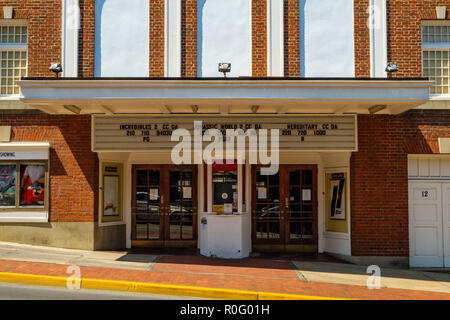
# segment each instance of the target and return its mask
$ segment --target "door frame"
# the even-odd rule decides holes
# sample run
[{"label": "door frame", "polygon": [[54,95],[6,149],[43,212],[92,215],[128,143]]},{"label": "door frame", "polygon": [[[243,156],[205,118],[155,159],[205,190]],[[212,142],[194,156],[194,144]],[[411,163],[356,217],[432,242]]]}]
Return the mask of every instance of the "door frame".
[{"label": "door frame", "polygon": [[[443,181],[421,180],[408,180],[408,202],[409,242],[409,259],[410,267],[428,267],[432,268],[435,267],[440,268],[444,267],[444,249],[445,243],[443,242],[444,238],[443,231],[444,233],[443,212],[443,189],[444,183]],[[416,245],[415,238],[415,234],[416,224],[414,214],[414,197],[413,190],[416,186],[422,189],[426,189],[436,187],[440,196],[439,207],[436,225],[435,226],[437,234],[438,248],[437,247],[438,255],[436,256],[420,256],[414,255]],[[431,228],[434,226],[427,225],[422,226]]]},{"label": "door frame", "polygon": [[[280,238],[272,240],[270,239],[256,239],[256,221],[255,217],[256,209],[256,199],[257,195],[256,188],[256,172],[263,165],[252,165],[251,172],[251,204],[252,208],[251,217],[251,228],[252,236],[251,236],[253,248],[259,251],[282,251],[305,252],[318,252],[318,166],[314,164],[307,165],[301,164],[284,164],[279,166],[280,211]],[[289,169],[304,170],[312,170],[313,176],[312,194],[313,216],[312,222],[313,224],[313,235],[312,239],[290,239],[290,217],[288,217],[288,209],[285,202],[285,197],[289,197]]]},{"label": "door frame", "polygon": [[[131,204],[131,248],[144,248],[155,247],[160,248],[183,247],[197,247],[198,237],[198,194],[197,190],[198,176],[198,169],[196,165],[183,165],[161,164],[133,164],[131,172],[132,173]],[[148,239],[140,240],[136,239],[136,215],[135,211],[136,197],[136,174],[137,170],[152,170],[150,169],[160,170],[160,195],[164,198],[161,202],[160,213],[159,239]],[[170,181],[170,169],[192,169],[192,197],[193,211],[193,238],[188,240],[178,239],[170,239]]]}]

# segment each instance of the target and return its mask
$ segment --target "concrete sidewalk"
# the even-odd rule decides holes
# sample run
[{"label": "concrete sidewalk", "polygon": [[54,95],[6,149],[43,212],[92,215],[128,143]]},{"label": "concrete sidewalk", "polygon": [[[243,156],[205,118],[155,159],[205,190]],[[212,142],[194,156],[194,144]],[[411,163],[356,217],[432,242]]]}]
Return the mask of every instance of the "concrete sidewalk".
[{"label": "concrete sidewalk", "polygon": [[370,290],[365,286],[369,276],[366,272],[366,267],[342,263],[331,262],[272,259],[257,259],[229,260],[206,258],[201,256],[165,255],[152,255],[123,252],[97,252],[41,247],[8,243],[0,243],[0,272],[5,273],[67,277],[67,266],[74,265],[81,267],[82,278],[115,281],[127,281],[150,284],[231,290],[326,297],[360,299],[443,299],[450,300],[450,272],[434,272],[417,270],[381,269],[381,290]]}]

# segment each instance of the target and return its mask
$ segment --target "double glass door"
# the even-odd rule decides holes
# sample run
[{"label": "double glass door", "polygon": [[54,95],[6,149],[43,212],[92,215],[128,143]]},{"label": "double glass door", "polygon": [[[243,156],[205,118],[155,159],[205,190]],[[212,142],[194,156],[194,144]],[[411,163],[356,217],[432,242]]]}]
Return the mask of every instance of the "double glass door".
[{"label": "double glass door", "polygon": [[195,246],[197,237],[197,213],[196,184],[197,172],[195,166],[148,165],[135,165],[133,169],[133,222],[132,239],[137,246],[158,246],[162,247],[179,246]]},{"label": "double glass door", "polygon": [[253,177],[252,235],[254,244],[279,244],[283,245],[292,244],[306,244],[317,245],[317,167],[312,165],[281,165],[278,174],[266,176],[261,174],[261,168],[254,166],[252,175]]}]

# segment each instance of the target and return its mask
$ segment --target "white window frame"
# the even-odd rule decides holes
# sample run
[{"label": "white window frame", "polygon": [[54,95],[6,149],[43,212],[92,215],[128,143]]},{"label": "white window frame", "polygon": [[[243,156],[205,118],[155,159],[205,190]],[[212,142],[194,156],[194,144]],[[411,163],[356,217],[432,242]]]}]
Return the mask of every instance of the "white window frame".
[{"label": "white window frame", "polygon": [[[27,44],[4,44],[0,43],[0,51],[9,51],[7,50],[16,51],[26,51],[26,75],[28,75],[28,62],[29,58],[28,53],[28,46],[29,34],[28,21],[23,19],[0,19],[0,27],[9,26],[14,26],[27,27]],[[18,100],[20,93],[18,94],[0,94],[0,100]]]},{"label": "white window frame", "polygon": [[[424,66],[423,53],[426,51],[448,51],[450,57],[450,42],[434,42],[436,43],[426,42],[428,43],[423,42],[423,26],[450,26],[450,20],[430,20],[428,21],[422,21],[420,32],[421,36],[421,71],[424,76]],[[444,99],[445,100],[450,99],[450,87],[448,94],[435,94],[430,92],[430,98],[436,100]],[[450,81],[450,73],[449,75],[449,83]]]},{"label": "white window frame", "polygon": [[[8,162],[17,162],[26,163],[30,161],[38,161],[47,164],[47,170],[45,203],[44,207],[40,208],[33,207],[29,209],[25,207],[16,207],[17,209],[10,210],[10,207],[6,207],[0,208],[0,223],[48,223],[49,221],[50,193],[48,191],[50,188],[50,156],[49,158],[50,143],[46,142],[14,142],[10,143],[0,143],[0,151],[7,151],[9,152],[14,151],[22,154],[16,159],[9,159],[2,160],[2,163],[8,164]],[[16,187],[19,182],[21,181],[16,181]]]}]

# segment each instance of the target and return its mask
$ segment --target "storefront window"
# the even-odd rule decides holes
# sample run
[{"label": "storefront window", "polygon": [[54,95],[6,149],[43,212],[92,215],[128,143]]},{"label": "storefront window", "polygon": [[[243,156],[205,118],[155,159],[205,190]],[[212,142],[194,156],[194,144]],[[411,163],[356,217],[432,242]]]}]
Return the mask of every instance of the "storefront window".
[{"label": "storefront window", "polygon": [[45,203],[45,180],[46,166],[42,165],[21,165],[20,167],[21,177],[20,206],[25,207],[34,206],[38,206],[43,207]]},{"label": "storefront window", "polygon": [[15,207],[16,187],[16,165],[0,165],[0,207]]},{"label": "storefront window", "polygon": [[45,193],[47,181],[46,182],[47,165],[42,163],[37,164],[21,163],[17,163],[13,164],[0,164],[0,208],[12,208],[16,209],[25,208],[45,208],[46,195]]}]

